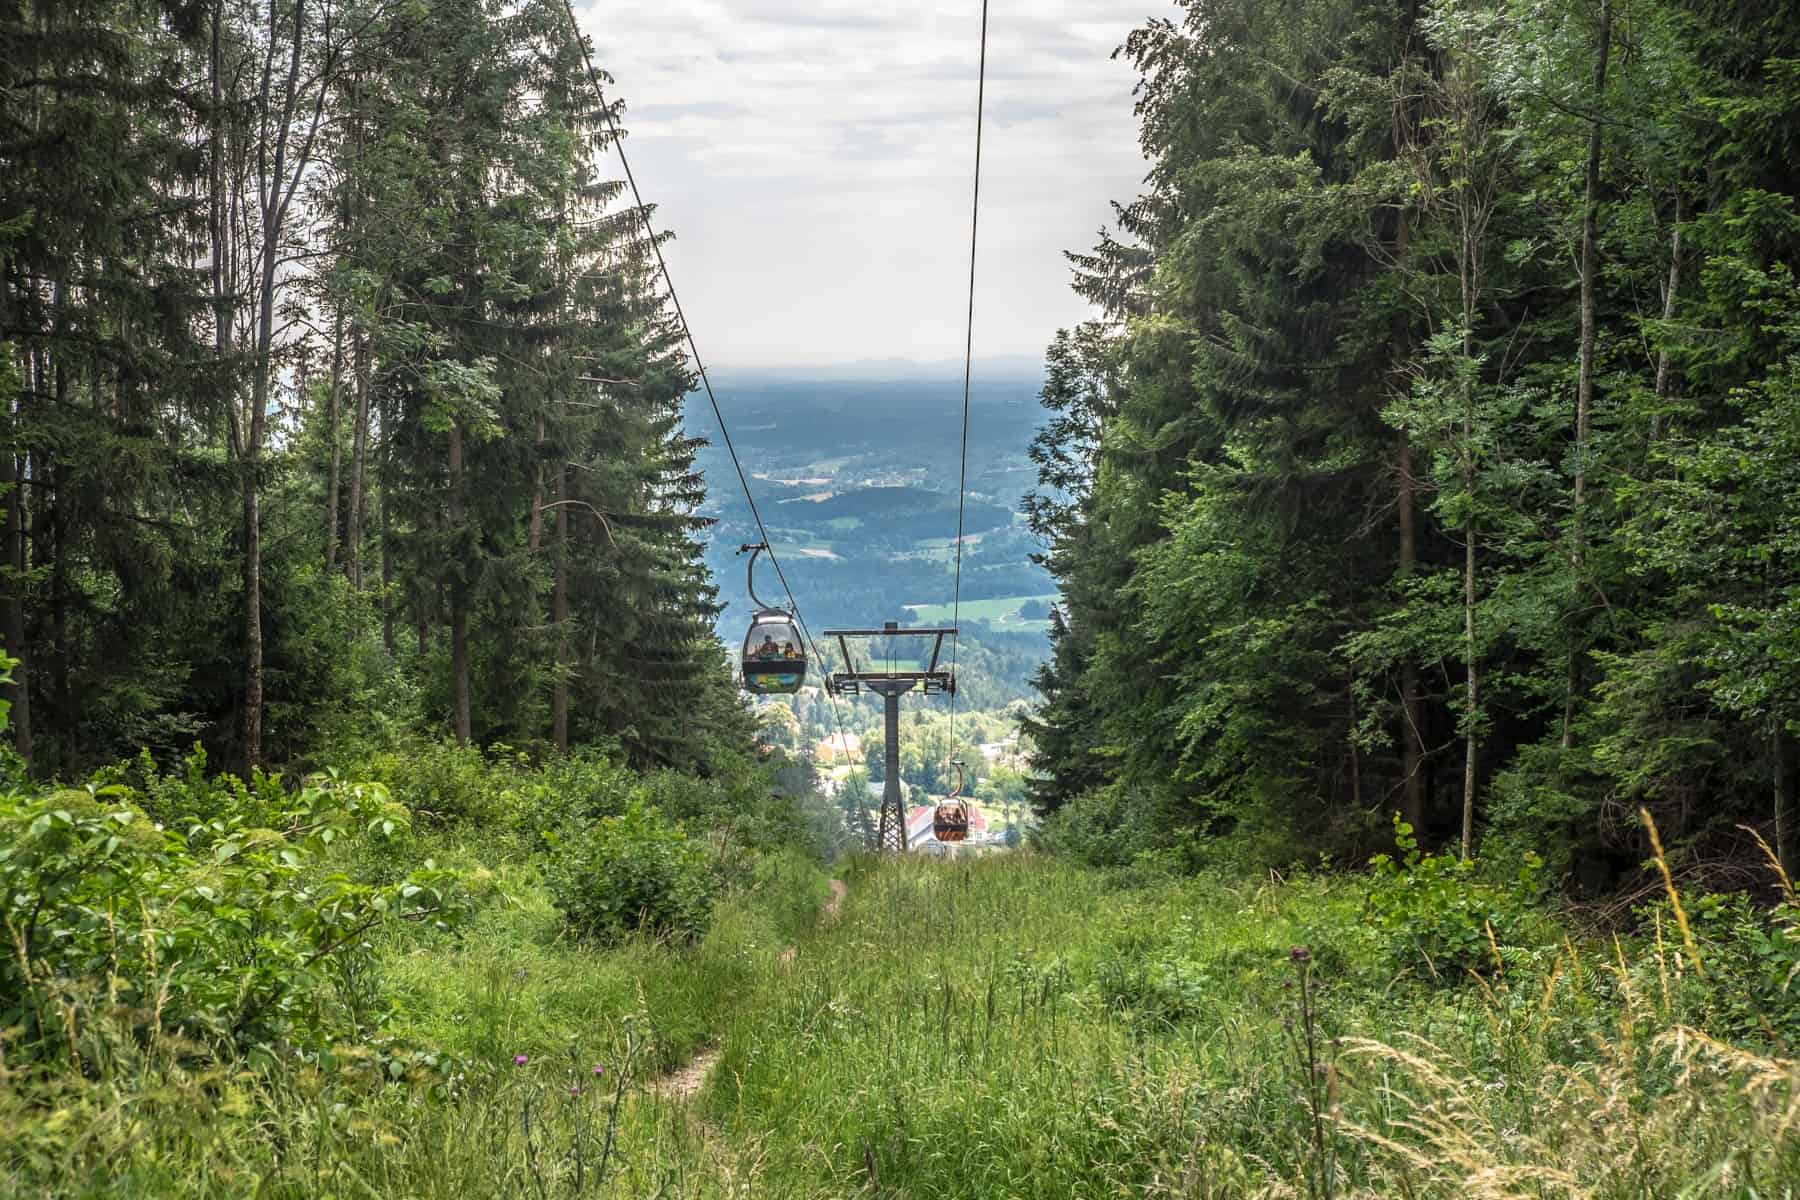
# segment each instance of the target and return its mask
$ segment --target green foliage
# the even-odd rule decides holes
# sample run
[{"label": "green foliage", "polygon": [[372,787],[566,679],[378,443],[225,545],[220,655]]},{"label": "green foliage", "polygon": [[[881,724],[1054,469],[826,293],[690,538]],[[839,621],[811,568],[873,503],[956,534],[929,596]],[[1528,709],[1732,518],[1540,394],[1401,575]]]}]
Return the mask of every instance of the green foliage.
[{"label": "green foliage", "polygon": [[424,922],[446,929],[457,913],[455,877],[428,859],[393,883],[378,885],[355,880],[329,863],[334,848],[363,839],[395,849],[408,836],[408,818],[379,785],[346,783],[326,775],[276,804],[240,787],[212,785],[202,790],[215,814],[189,813],[184,828],[156,822],[121,784],[0,797],[0,910],[15,951],[0,966],[0,993],[10,998],[0,1020],[22,1028],[25,1054],[77,1065],[91,1056],[89,1013],[119,1018],[146,1038],[171,1033],[264,1061],[289,1050],[315,1052],[378,1023],[382,1013],[362,1009],[338,985],[368,967],[372,935],[389,922]]},{"label": "green foliage", "polygon": [[1035,835],[1033,843],[1049,852],[1064,855],[1096,867],[1123,867],[1166,846],[1169,812],[1151,793],[1120,784],[1088,792],[1071,799],[1042,822]]},{"label": "green foliage", "polygon": [[1439,982],[1457,982],[1467,974],[1488,974],[1505,970],[1501,944],[1515,944],[1525,932],[1541,892],[1541,859],[1526,851],[1513,879],[1498,884],[1483,876],[1483,864],[1449,854],[1421,853],[1412,827],[1395,816],[1394,833],[1400,860],[1384,853],[1372,857],[1373,878],[1368,891],[1367,912],[1373,927],[1385,934],[1393,962]]},{"label": "green foliage", "polygon": [[694,941],[710,924],[717,888],[712,860],[705,847],[689,840],[685,832],[655,807],[634,799],[618,815],[606,816],[586,828],[566,825],[552,835],[552,854],[547,873],[551,895],[570,930],[601,944],[614,943],[637,930],[672,941]]},{"label": "green foliage", "polygon": [[1140,141],[1152,164],[1144,190],[1077,265],[1077,288],[1104,318],[1059,334],[1049,347],[1037,493],[1025,507],[1061,593],[1031,732],[1043,812],[1091,795],[1156,796],[1154,845],[1201,835],[1207,859],[1359,861],[1385,843],[1385,817],[1398,809],[1424,848],[1490,838],[1499,859],[1540,852],[1555,880],[1594,896],[1623,888],[1644,857],[1638,828],[1609,816],[1623,804],[1648,806],[1672,843],[1706,863],[1745,853],[1744,823],[1765,833],[1789,868],[1800,855],[1797,518],[1800,177],[1781,129],[1800,107],[1799,38],[1772,5],[1663,0],[1633,6],[1452,0],[1412,5],[1296,0],[1275,21],[1238,0],[1189,0],[1178,15],[1134,30],[1122,52],[1139,70]]},{"label": "green foliage", "polygon": [[[1688,900],[1686,906],[1709,978],[1697,1007],[1696,1019],[1732,1037],[1786,1047],[1800,1045],[1800,905],[1790,896],[1772,911],[1759,910],[1745,894],[1705,894]],[[1663,924],[1672,924],[1664,910]]]}]

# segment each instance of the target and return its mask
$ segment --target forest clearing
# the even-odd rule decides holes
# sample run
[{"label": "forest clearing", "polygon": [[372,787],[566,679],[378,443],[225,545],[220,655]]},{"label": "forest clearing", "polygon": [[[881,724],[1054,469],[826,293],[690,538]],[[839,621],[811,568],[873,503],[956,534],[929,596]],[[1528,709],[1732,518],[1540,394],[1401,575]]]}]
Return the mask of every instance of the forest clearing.
[{"label": "forest clearing", "polygon": [[[727,891],[692,944],[631,935],[603,950],[568,936],[559,890],[512,841],[466,827],[426,833],[349,834],[326,854],[338,866],[384,858],[389,875],[430,859],[472,881],[449,930],[397,919],[313,971],[310,956],[262,957],[267,1023],[297,1052],[241,1060],[199,1040],[206,1023],[244,998],[218,995],[209,1015],[185,966],[164,966],[158,994],[133,994],[127,943],[184,917],[190,954],[225,950],[231,914],[113,907],[118,927],[66,931],[112,961],[111,995],[37,981],[46,1048],[9,1038],[0,1114],[0,1186],[13,1196],[343,1196],[1480,1197],[1793,1196],[1800,1177],[1800,1066],[1782,1050],[1800,1031],[1798,907],[1790,896],[1769,924],[1740,902],[1664,896],[1602,934],[1543,901],[1535,872],[1472,871],[1435,857],[1352,876],[1103,871],[1032,853],[947,862],[850,858],[837,867],[848,886],[839,920],[817,919],[830,891],[816,861],[792,847],[770,850]],[[539,783],[509,768],[489,776],[502,805]],[[46,1075],[31,1066],[46,1055],[78,1068]],[[745,845],[771,836],[739,822]]]},{"label": "forest clearing", "polygon": [[698,1198],[1376,1200],[1800,1200],[1800,29],[1791,0],[942,0],[0,0],[0,1198]]}]

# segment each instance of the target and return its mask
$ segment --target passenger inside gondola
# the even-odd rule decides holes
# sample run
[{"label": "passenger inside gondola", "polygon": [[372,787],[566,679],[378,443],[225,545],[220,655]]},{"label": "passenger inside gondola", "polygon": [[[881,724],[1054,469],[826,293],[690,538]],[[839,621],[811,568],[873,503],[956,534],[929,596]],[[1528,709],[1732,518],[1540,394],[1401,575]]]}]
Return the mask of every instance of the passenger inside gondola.
[{"label": "passenger inside gondola", "polygon": [[760,659],[777,659],[781,654],[771,635],[765,635],[765,640],[757,647],[756,657]]},{"label": "passenger inside gondola", "polygon": [[791,660],[797,658],[797,653],[793,643],[790,641],[784,644],[782,651],[782,658]]}]

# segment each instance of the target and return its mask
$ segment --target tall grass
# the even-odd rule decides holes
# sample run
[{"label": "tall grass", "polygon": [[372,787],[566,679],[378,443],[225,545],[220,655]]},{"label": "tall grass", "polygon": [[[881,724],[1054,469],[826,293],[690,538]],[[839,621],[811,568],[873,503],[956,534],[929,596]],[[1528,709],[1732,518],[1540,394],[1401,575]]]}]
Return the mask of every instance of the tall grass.
[{"label": "tall grass", "polygon": [[[861,877],[841,923],[809,940],[785,989],[735,1018],[705,1111],[729,1140],[759,1147],[758,1194],[775,1196],[1046,1197],[1121,1195],[1262,1196],[1788,1196],[1800,1194],[1800,1078],[1791,1059],[1727,1045],[1683,1023],[1689,974],[1665,997],[1656,981],[1673,967],[1653,946],[1619,943],[1610,963],[1595,945],[1494,946],[1512,962],[1493,979],[1447,988],[1389,974],[1361,919],[1360,880],[1270,885],[1210,879],[1115,891],[1101,875],[1027,857],[953,866],[898,864]],[[1295,1055],[1301,995],[1311,995],[1318,1053]],[[1296,972],[1294,946],[1310,946],[1304,972]]]},{"label": "tall grass", "polygon": [[[192,1047],[123,1045],[97,1078],[6,1081],[0,1092],[0,1193],[18,1196],[517,1197],[1295,1197],[1770,1198],[1800,1196],[1800,1068],[1773,1044],[1733,1043],[1699,1025],[1718,999],[1676,938],[1562,939],[1547,920],[1493,941],[1491,970],[1441,983],[1395,967],[1382,933],[1365,920],[1366,880],[1354,878],[1148,880],[1136,884],[1043,858],[1016,856],[965,863],[847,863],[850,892],[839,921],[812,924],[820,877],[796,861],[728,901],[705,941],[686,950],[639,942],[601,953],[567,944],[528,869],[502,868],[484,914],[459,938],[422,936],[386,947],[383,983],[406,1041],[447,1057],[344,1047],[332,1064],[253,1074]],[[689,1103],[648,1082],[708,1043],[721,1051],[707,1086]]]}]

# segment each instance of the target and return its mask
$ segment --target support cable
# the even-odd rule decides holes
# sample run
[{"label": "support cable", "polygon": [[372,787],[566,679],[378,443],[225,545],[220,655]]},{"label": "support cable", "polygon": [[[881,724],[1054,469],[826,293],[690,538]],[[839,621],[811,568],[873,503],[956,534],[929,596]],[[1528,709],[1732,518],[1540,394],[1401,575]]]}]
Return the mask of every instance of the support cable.
[{"label": "support cable", "polygon": [[[581,52],[587,75],[632,194],[649,245],[652,250],[693,361],[761,539],[774,566],[803,637],[812,652],[812,660],[823,670],[824,659],[807,625],[770,540],[716,397],[667,265],[614,118],[571,1],[563,0],[563,7]],[[826,688],[839,738],[839,748],[848,756],[848,744],[836,697]]]},{"label": "support cable", "polygon": [[[973,189],[970,230],[968,302],[965,343],[965,368],[963,384],[962,421],[952,627],[960,630],[960,580],[964,533],[964,516],[966,500],[966,476],[972,368],[972,351],[980,191],[980,177],[988,17],[988,0],[982,0]],[[950,751],[953,758],[958,754],[955,739],[958,691],[952,690],[949,727]],[[959,634],[952,634],[952,676],[957,666]]]}]

